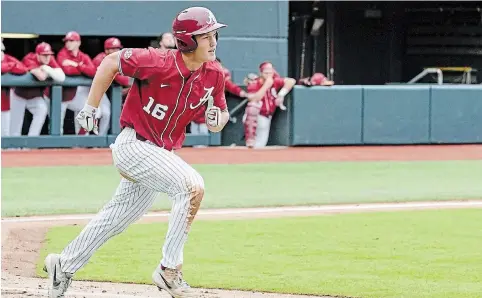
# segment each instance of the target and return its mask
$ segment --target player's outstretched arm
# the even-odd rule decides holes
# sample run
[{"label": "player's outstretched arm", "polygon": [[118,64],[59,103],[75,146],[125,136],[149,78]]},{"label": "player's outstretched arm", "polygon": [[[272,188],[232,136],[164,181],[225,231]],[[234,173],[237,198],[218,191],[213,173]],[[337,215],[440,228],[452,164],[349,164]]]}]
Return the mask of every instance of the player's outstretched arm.
[{"label": "player's outstretched arm", "polygon": [[93,80],[87,100],[87,104],[93,107],[97,108],[103,95],[111,85],[114,78],[118,71],[118,66],[119,60],[118,53],[111,53],[104,58],[98,68],[94,76]]},{"label": "player's outstretched arm", "polygon": [[98,120],[96,116],[101,99],[103,95],[109,87],[118,71],[118,53],[112,53],[103,59],[93,79],[87,101],[83,109],[81,110],[76,118],[80,125],[89,132],[92,131],[93,133],[98,134]]}]

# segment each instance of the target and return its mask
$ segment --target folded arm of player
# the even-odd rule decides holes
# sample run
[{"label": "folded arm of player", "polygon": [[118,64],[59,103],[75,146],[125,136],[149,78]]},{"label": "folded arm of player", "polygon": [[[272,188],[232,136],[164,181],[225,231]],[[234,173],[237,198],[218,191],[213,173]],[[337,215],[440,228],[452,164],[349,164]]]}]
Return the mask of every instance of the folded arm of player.
[{"label": "folded arm of player", "polygon": [[65,79],[65,74],[61,68],[52,68],[51,66],[47,65],[42,65],[40,68],[51,77],[54,81],[59,82],[63,82]]},{"label": "folded arm of player", "polygon": [[98,112],[98,108],[103,95],[108,89],[112,83],[116,74],[118,73],[119,58],[118,53],[113,53],[108,55],[103,59],[96,72],[91,86],[87,101],[83,109],[81,110],[76,118],[80,125],[89,132],[91,131],[98,135],[98,120],[95,116]]},{"label": "folded arm of player", "polygon": [[276,103],[280,108],[282,110],[286,110],[286,108],[284,105],[284,99],[286,95],[290,92],[296,83],[296,80],[292,78],[284,78],[284,85],[278,93],[278,95],[276,99]]}]

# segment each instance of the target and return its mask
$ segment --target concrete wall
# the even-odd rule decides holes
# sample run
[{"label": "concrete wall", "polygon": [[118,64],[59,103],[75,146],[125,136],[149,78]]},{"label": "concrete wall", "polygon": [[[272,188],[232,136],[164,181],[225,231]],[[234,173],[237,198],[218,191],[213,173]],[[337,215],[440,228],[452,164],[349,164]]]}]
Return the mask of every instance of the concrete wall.
[{"label": "concrete wall", "polygon": [[204,6],[212,10],[219,22],[225,23],[229,26],[221,31],[218,53],[224,64],[232,70],[234,81],[240,83],[245,75],[249,72],[257,71],[258,64],[265,60],[271,60],[282,75],[287,75],[288,37],[288,20],[289,14],[287,1],[260,1],[252,2],[230,1],[182,1],[176,2],[168,1],[60,1],[3,1],[2,6],[2,31],[10,33],[36,33],[42,35],[64,35],[67,31],[76,30],[83,36],[137,36],[156,37],[162,32],[170,30],[174,16],[183,9],[192,6]]}]

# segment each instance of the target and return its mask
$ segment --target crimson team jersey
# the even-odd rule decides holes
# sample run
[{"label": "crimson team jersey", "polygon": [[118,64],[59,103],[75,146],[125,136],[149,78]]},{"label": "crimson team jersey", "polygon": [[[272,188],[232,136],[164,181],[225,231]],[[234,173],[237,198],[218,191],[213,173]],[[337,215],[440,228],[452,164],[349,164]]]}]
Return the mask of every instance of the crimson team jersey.
[{"label": "crimson team jersey", "polygon": [[[19,75],[25,74],[28,71],[24,64],[14,57],[10,55],[4,53],[4,58],[1,64],[1,74],[9,73]],[[10,111],[10,96],[9,98],[10,87],[3,87],[2,85],[1,92],[1,111]]]},{"label": "crimson team jersey", "polygon": [[[284,85],[284,78],[276,77],[274,80],[272,87],[268,89],[264,95],[261,100],[262,106],[261,104],[260,114],[267,117],[273,115],[277,107],[275,103],[276,98],[279,91]],[[254,93],[261,89],[263,84],[260,78],[247,85],[247,89],[249,93]]]},{"label": "crimson team jersey", "polygon": [[[90,57],[86,54],[79,50],[75,57],[71,51],[64,47],[57,53],[57,61],[60,66],[64,72],[68,76],[78,76],[83,75],[91,78],[95,77],[96,69]],[[62,87],[62,101],[71,101],[75,97],[76,93],[77,87]],[[79,65],[76,67],[68,65],[62,65],[65,60],[69,59],[75,62]]]},{"label": "crimson team jersey", "polygon": [[177,50],[160,51],[154,48],[143,49],[139,48],[133,49],[125,48],[119,52],[119,73],[136,79],[128,93],[121,115],[120,122],[121,127],[131,127],[141,136],[167,150],[179,149],[184,141],[186,127],[198,113],[203,113],[206,109],[208,100],[213,100],[214,104],[222,110],[227,109],[224,91],[224,75],[220,64],[216,61],[204,63],[198,70],[191,72],[184,63],[181,53]]}]

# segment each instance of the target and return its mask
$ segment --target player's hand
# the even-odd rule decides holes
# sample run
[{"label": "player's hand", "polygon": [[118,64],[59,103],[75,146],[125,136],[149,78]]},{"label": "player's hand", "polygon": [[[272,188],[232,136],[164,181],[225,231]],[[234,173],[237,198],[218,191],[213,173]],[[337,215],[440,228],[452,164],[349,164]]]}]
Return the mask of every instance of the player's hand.
[{"label": "player's hand", "polygon": [[271,87],[273,85],[274,81],[273,77],[271,76],[270,76],[266,78],[264,84],[264,85],[268,85],[266,86]]},{"label": "player's hand", "polygon": [[212,107],[207,109],[205,113],[206,123],[209,126],[213,127],[217,127],[221,126],[221,112],[220,108],[219,108],[215,106]]},{"label": "player's hand", "polygon": [[282,96],[278,96],[275,101],[275,103],[280,109],[284,111],[285,109],[286,111],[286,106],[284,104],[284,97]]},{"label": "player's hand", "polygon": [[99,113],[98,109],[87,104],[85,104],[84,108],[80,111],[76,118],[76,119],[79,123],[85,130],[89,132],[93,132],[94,134],[98,135],[99,131],[98,130],[98,123],[99,119],[96,115]]}]

